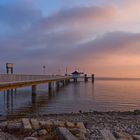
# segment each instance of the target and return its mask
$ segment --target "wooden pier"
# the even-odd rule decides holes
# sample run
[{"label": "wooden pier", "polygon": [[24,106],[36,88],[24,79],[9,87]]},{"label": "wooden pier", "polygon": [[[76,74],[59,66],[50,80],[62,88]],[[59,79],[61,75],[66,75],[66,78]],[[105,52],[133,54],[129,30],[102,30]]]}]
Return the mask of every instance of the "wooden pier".
[{"label": "wooden pier", "polygon": [[71,77],[72,76],[63,76],[55,75],[57,76],[49,75],[31,75],[15,74],[0,74],[0,91],[2,91],[14,89],[21,87],[25,87],[30,86],[32,87],[32,93],[36,93],[37,85],[42,84],[43,84],[47,83],[48,85],[49,90],[53,89],[52,88],[53,83],[56,83],[56,86],[59,87],[61,82],[63,86],[64,85],[70,81]]}]

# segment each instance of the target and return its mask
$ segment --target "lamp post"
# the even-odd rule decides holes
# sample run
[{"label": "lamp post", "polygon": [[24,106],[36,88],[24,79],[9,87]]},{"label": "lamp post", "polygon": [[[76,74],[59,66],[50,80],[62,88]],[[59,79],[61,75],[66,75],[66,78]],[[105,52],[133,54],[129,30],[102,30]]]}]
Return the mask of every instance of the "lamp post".
[{"label": "lamp post", "polygon": [[43,69],[43,73],[45,76],[46,72],[46,66],[44,64]]}]

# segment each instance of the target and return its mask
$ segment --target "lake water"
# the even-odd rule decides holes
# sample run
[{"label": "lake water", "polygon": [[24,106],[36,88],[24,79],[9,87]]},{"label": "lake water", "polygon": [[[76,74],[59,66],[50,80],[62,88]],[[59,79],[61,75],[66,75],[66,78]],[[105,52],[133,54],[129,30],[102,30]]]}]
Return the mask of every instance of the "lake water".
[{"label": "lake water", "polygon": [[18,90],[13,92],[0,92],[0,115],[3,116],[13,117],[14,116],[22,116],[30,114],[46,114],[61,113],[78,112],[79,110],[86,111],[94,110],[99,111],[126,111],[131,110],[140,109],[140,80],[95,80],[94,84],[91,82],[80,82],[74,83],[72,82],[66,86],[61,88],[57,90],[55,89],[51,92],[49,94],[48,90],[47,85],[44,85],[38,86],[38,88],[36,96],[32,96],[31,89],[29,88],[16,89]]}]

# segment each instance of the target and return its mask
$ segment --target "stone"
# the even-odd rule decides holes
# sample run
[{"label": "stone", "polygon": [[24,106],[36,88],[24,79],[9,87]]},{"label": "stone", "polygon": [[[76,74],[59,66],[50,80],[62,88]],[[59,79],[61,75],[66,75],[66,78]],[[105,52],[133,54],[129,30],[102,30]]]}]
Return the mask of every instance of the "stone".
[{"label": "stone", "polygon": [[20,130],[22,128],[22,124],[20,123],[9,123],[7,127],[8,130]]},{"label": "stone", "polygon": [[63,121],[53,121],[54,125],[58,127],[65,127],[65,122]]},{"label": "stone", "polygon": [[0,125],[0,129],[2,129],[2,130],[7,128],[8,124],[7,122],[1,122]]},{"label": "stone", "polygon": [[37,137],[38,136],[38,132],[36,131],[32,133],[31,137]]},{"label": "stone", "polygon": [[78,121],[77,126],[80,130],[82,133],[86,134],[87,132],[87,131],[83,123],[84,122],[79,122]]},{"label": "stone", "polygon": [[58,136],[60,140],[77,140],[79,139],[75,137],[67,128],[63,127],[58,127],[57,130]]},{"label": "stone", "polygon": [[42,136],[47,134],[47,131],[44,129],[43,129],[38,132],[39,136]]},{"label": "stone", "polygon": [[133,135],[134,140],[140,140],[140,135]]},{"label": "stone", "polygon": [[66,125],[68,128],[74,128],[75,126],[75,124],[71,122],[68,122],[67,120]]},{"label": "stone", "polygon": [[83,140],[87,139],[86,138],[84,133],[80,133],[79,138]]},{"label": "stone", "polygon": [[47,135],[43,136],[44,137],[40,140],[57,140],[54,136],[48,135]]},{"label": "stone", "polygon": [[35,137],[26,137],[22,140],[39,140]]},{"label": "stone", "polygon": [[116,140],[116,139],[113,135],[109,130],[103,129],[105,130],[102,130],[100,131],[104,139],[105,140]]},{"label": "stone", "polygon": [[80,129],[76,128],[70,128],[69,131],[74,135],[80,134]]},{"label": "stone", "polygon": [[19,139],[10,134],[2,132],[0,132],[0,140],[19,140]]},{"label": "stone", "polygon": [[39,121],[40,126],[44,128],[51,127],[53,126],[53,122],[49,120],[47,121]]},{"label": "stone", "polygon": [[22,120],[23,126],[25,130],[32,130],[32,127],[30,123],[29,119],[23,118]]},{"label": "stone", "polygon": [[114,134],[117,138],[121,140],[121,139],[126,140],[133,140],[132,136],[127,133],[123,132],[119,133],[121,132],[115,132],[115,134]]},{"label": "stone", "polygon": [[39,123],[37,120],[38,119],[31,119],[30,121],[33,129],[36,130],[40,128]]}]

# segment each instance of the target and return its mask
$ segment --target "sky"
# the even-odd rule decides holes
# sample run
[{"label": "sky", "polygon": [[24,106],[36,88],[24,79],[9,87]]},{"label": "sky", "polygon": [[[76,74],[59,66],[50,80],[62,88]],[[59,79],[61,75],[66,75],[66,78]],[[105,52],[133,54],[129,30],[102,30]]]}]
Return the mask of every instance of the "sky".
[{"label": "sky", "polygon": [[43,74],[43,66],[46,66],[46,74],[64,74],[67,66],[68,74],[76,70],[90,74],[94,73],[98,77],[140,77],[140,11],[140,0],[74,0],[11,0],[1,0],[0,3],[0,72],[5,73],[5,62],[14,63],[15,73],[34,74]]}]

